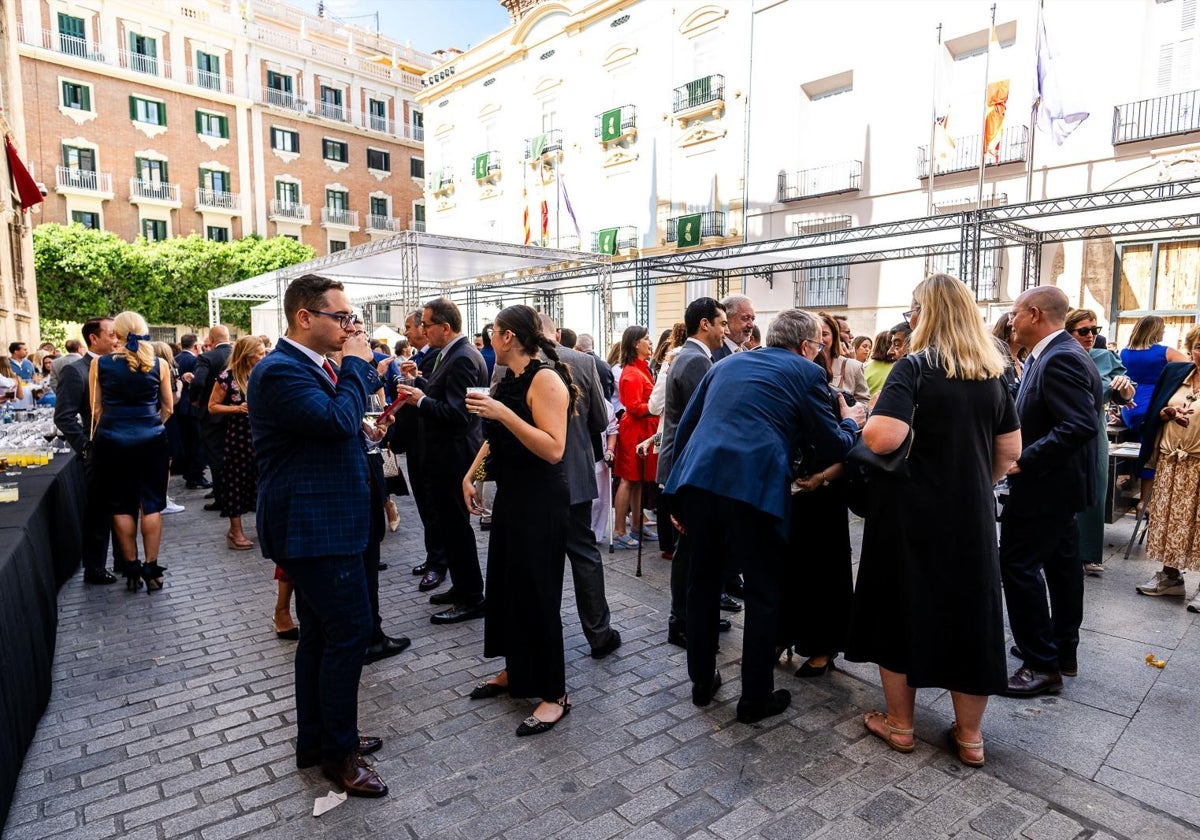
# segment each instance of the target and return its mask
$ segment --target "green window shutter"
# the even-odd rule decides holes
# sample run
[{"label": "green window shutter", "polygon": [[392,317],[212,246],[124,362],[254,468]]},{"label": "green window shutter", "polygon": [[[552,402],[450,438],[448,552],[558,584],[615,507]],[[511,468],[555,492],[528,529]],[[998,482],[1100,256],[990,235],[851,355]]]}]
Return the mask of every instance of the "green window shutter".
[{"label": "green window shutter", "polygon": [[130,118],[136,121],[138,117],[137,108],[137,97],[131,95],[129,98]]},{"label": "green window shutter", "polygon": [[159,170],[160,174],[161,181],[165,183],[169,181],[168,166],[167,161],[161,161]]},{"label": "green window shutter", "polygon": [[678,248],[693,247],[699,245],[701,237],[701,213],[678,217],[677,224],[676,244]]},{"label": "green window shutter", "polygon": [[203,134],[204,122],[204,114],[198,110],[195,112],[196,134]]},{"label": "green window shutter", "polygon": [[161,126],[167,126],[166,108],[165,103],[159,103],[157,107],[158,123]]},{"label": "green window shutter", "polygon": [[228,116],[219,116],[220,128],[220,136],[225,139],[229,138]]},{"label": "green window shutter", "polygon": [[61,84],[61,103],[63,106],[67,106],[70,100],[69,91],[69,83],[63,81]]},{"label": "green window shutter", "polygon": [[599,253],[611,255],[615,254],[618,228],[602,229],[597,233],[597,247]]},{"label": "green window shutter", "polygon": [[621,108],[617,108],[605,112],[602,117],[601,137],[602,141],[611,141],[617,139],[621,133]]},{"label": "green window shutter", "polygon": [[86,85],[81,85],[81,103],[83,107],[83,110],[89,111],[91,110],[90,97],[90,86]]}]

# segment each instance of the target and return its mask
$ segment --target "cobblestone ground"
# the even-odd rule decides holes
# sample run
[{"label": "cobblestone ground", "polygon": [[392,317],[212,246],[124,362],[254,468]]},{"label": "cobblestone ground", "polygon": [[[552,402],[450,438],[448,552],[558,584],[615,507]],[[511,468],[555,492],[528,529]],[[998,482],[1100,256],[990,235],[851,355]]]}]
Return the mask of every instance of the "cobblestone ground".
[{"label": "cobblestone ground", "polygon": [[[479,702],[465,698],[472,685],[498,667],[482,658],[481,622],[435,628],[409,567],[419,561],[420,531],[410,499],[401,500],[402,528],[385,539],[381,601],[387,632],[413,637],[411,651],[365,668],[360,696],[362,731],[386,737],[375,763],[392,790],[385,800],[352,799],[318,819],[311,817],[314,799],[330,788],[317,770],[296,771],[293,753],[292,644],[275,639],[270,617],[275,594],[270,565],[255,553],[225,550],[222,520],[201,510],[200,493],[178,489],[187,512],[166,518],[167,587],[151,596],[83,585],[78,576],[62,589],[53,696],[23,768],[4,838],[300,837],[574,838],[981,838],[1196,837],[1200,823],[1187,800],[1121,793],[1122,785],[1095,781],[1114,770],[1105,757],[1084,768],[1070,756],[1115,750],[1119,739],[1095,733],[1083,703],[995,700],[985,720],[989,764],[982,771],[962,767],[943,744],[950,711],[943,695],[921,693],[915,754],[899,755],[865,733],[859,715],[882,704],[872,669],[854,666],[821,680],[796,680],[781,663],[776,683],[794,692],[788,713],[751,727],[734,722],[741,618],[724,638],[719,661],[726,681],[713,705],[702,710],[691,705],[683,651],[665,644],[668,564],[654,550],[643,557],[645,576],[634,577],[635,554],[626,550],[606,558],[609,599],[625,645],[605,661],[593,661],[579,629],[569,582],[564,597],[568,683],[575,711],[549,735],[519,740],[512,733],[531,705],[503,698]],[[1037,750],[1036,718],[1056,715],[1054,727],[1071,733],[1058,761]],[[1195,700],[1157,749],[1178,754],[1181,730],[1196,730]],[[1173,645],[1192,627],[1175,618]],[[1133,576],[1153,568],[1143,560]]]}]

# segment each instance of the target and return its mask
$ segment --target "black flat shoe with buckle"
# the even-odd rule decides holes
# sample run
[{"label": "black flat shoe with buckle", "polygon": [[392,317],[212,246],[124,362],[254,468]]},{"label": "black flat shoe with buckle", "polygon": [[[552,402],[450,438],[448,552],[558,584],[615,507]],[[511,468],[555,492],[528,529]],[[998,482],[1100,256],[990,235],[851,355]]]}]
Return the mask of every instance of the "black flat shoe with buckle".
[{"label": "black flat shoe with buckle", "polygon": [[557,720],[549,722],[538,719],[532,715],[525,719],[516,730],[516,736],[521,737],[535,735],[549,731],[571,711],[571,705],[568,698],[564,697],[563,699],[552,701],[563,709],[562,715]]}]

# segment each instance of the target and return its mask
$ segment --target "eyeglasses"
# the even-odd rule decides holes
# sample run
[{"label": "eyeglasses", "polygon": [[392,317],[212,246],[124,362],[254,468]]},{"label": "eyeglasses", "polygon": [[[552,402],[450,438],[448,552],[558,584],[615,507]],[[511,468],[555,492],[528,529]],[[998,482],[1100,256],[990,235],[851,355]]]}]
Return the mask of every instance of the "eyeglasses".
[{"label": "eyeglasses", "polygon": [[1087,336],[1090,334],[1094,336],[1099,336],[1103,327],[1100,326],[1077,328],[1070,331],[1073,333],[1082,338]]},{"label": "eyeglasses", "polygon": [[317,310],[307,310],[312,314],[321,315],[338,321],[340,326],[344,330],[349,330],[355,324],[355,317],[353,313],[334,313]]},{"label": "eyeglasses", "polygon": [[911,316],[915,314],[919,314],[923,308],[919,305],[916,305],[911,309],[902,313],[902,318],[906,321],[910,320]]},{"label": "eyeglasses", "polygon": [[436,322],[426,323],[422,321],[419,325],[422,329],[428,329],[435,326],[444,326],[447,325],[442,323]]},{"label": "eyeglasses", "polygon": [[815,345],[817,349],[817,354],[820,354],[825,349],[826,345],[824,342],[820,342],[812,339],[803,339],[804,342]]}]

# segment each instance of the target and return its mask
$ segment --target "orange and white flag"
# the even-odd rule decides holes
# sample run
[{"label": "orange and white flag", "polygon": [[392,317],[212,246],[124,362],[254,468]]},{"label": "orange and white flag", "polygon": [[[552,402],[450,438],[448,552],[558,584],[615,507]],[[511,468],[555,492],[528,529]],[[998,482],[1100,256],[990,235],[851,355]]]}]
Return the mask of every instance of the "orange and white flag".
[{"label": "orange and white flag", "polygon": [[990,156],[992,163],[999,162],[1001,133],[1003,129],[1010,87],[1011,74],[1001,49],[994,26],[990,30],[988,50],[988,74],[985,104],[985,118],[983,151],[985,158]]}]

